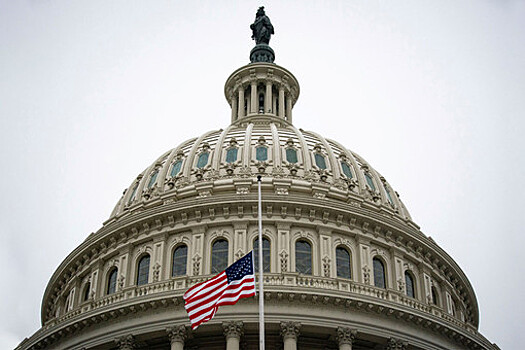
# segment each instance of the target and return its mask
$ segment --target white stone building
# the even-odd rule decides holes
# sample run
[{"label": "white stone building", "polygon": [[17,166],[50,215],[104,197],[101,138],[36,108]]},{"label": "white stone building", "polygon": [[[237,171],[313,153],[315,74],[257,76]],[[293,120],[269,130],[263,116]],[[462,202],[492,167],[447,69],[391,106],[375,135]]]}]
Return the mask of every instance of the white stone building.
[{"label": "white stone building", "polygon": [[478,333],[479,312],[475,294],[466,276],[450,256],[419,230],[398,195],[385,178],[360,156],[344,147],[341,143],[295,127],[292,121],[293,107],[299,96],[299,83],[291,72],[273,63],[273,51],[267,47],[271,60],[252,57],[253,62],[233,72],[226,82],[224,92],[232,111],[230,125],[187,141],[161,155],[132,181],[103,227],[91,235],[64,260],[53,275],[45,291],[41,310],[42,328],[19,345],[17,349],[228,349],[258,349],[258,317],[257,298],[241,300],[237,305],[222,307],[213,320],[191,332],[181,296],[191,286],[211,277],[257,246],[257,175],[262,174],[266,333],[267,349],[404,349],[409,350],[500,349]]}]

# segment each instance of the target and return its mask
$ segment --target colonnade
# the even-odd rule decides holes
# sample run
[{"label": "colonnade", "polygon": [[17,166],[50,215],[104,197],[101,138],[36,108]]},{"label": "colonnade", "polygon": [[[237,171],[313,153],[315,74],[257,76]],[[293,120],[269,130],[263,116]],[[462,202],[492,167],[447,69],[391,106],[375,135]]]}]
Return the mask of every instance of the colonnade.
[{"label": "colonnade", "polygon": [[[241,338],[244,334],[244,325],[242,321],[228,321],[222,323],[223,333],[226,340],[226,350],[239,350]],[[283,350],[297,350],[297,344],[302,325],[298,322],[289,321],[280,323],[281,335],[283,342]],[[187,338],[187,330],[185,325],[179,325],[165,329],[170,340],[171,350],[183,350],[185,342]],[[335,338],[339,346],[339,350],[352,350],[352,346],[357,335],[357,330],[346,327],[337,327]],[[136,348],[135,339],[133,335],[128,335],[116,339],[115,342],[119,350],[131,350]],[[394,338],[389,338],[385,346],[385,350],[405,350],[409,347],[407,342]]]},{"label": "colonnade", "polygon": [[[240,84],[233,93],[231,97],[232,115],[232,122],[250,115],[257,114],[272,114],[278,117],[286,120],[291,123],[292,121],[292,109],[293,105],[291,95],[287,90],[283,83],[274,82],[273,80],[268,79],[263,81],[253,80],[248,84]],[[258,97],[262,95],[264,98],[264,102],[262,106]],[[260,82],[264,83],[264,88],[259,90]],[[277,93],[274,95],[274,85],[277,89]],[[247,91],[249,96],[245,96]]]}]

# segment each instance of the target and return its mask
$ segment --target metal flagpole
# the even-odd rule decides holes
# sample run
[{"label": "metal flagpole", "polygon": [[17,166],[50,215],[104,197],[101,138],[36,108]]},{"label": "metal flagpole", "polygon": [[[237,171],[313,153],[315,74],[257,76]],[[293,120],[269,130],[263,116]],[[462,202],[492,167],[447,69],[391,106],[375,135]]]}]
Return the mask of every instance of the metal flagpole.
[{"label": "metal flagpole", "polygon": [[262,208],[261,191],[262,175],[257,175],[258,183],[258,222],[259,232],[258,236],[259,248],[259,309],[259,350],[265,350],[265,341],[264,318],[264,299],[263,276],[263,253],[262,230]]}]

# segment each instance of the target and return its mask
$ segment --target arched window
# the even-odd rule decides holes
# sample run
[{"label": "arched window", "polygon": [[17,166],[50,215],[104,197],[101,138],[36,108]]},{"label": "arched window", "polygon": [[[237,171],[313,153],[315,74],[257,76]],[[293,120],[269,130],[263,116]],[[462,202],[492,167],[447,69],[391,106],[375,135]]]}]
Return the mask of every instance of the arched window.
[{"label": "arched window", "polygon": [[259,113],[264,113],[264,103],[265,97],[263,93],[262,93],[260,94],[259,95],[259,110],[258,108]]},{"label": "arched window", "polygon": [[181,245],[175,249],[173,253],[172,270],[172,277],[184,275],[186,274],[187,256],[187,246],[185,245]]},{"label": "arched window", "polygon": [[451,298],[451,311],[453,316],[456,317],[457,315],[457,309],[456,304],[453,298]]},{"label": "arched window", "polygon": [[214,242],[212,246],[211,270],[211,273],[214,274],[219,273],[226,269],[228,265],[228,243],[225,239],[221,239]]},{"label": "arched window", "polygon": [[[263,237],[262,242],[263,240],[263,271],[266,272],[270,272],[271,257],[270,242],[267,238]],[[259,272],[259,241],[260,240],[256,239],[253,244],[254,250],[254,264],[255,272]]]},{"label": "arched window", "polygon": [[140,260],[138,264],[137,273],[137,277],[136,284],[139,285],[144,285],[148,283],[149,275],[150,256],[148,255],[144,255]]},{"label": "arched window", "polygon": [[136,182],[133,188],[130,196],[128,200],[128,204],[132,202],[135,198],[135,195],[138,188],[139,184],[140,183]]},{"label": "arched window", "polygon": [[312,273],[312,252],[310,243],[300,240],[295,242],[295,248],[296,272],[311,275]]},{"label": "arched window", "polygon": [[382,288],[386,288],[385,269],[383,264],[382,261],[377,258],[374,258],[373,261],[374,281],[374,285],[377,287]]},{"label": "arched window", "polygon": [[439,299],[437,291],[435,286],[432,286],[431,289],[432,304],[439,306]]},{"label": "arched window", "polygon": [[71,292],[69,292],[66,298],[64,305],[64,314],[65,314],[72,309],[70,307]]},{"label": "arched window", "polygon": [[90,282],[89,282],[85,284],[83,295],[82,297],[82,301],[86,301],[90,299],[91,286]]},{"label": "arched window", "polygon": [[147,188],[150,188],[155,184],[159,171],[157,168],[151,175],[148,183]]},{"label": "arched window", "polygon": [[376,188],[373,180],[370,174],[366,172],[364,175],[367,183],[373,191],[376,191]]},{"label": "arched window", "polygon": [[385,188],[386,195],[387,193],[387,198],[388,202],[392,205],[394,205],[393,198],[392,200],[391,194],[387,186],[385,184],[384,188]]},{"label": "arched window", "polygon": [[171,177],[173,177],[177,175],[180,172],[182,164],[182,160],[177,160],[173,165],[170,173]]},{"label": "arched window", "polygon": [[286,151],[286,158],[287,162],[292,163],[297,163],[298,161],[297,152],[295,149],[291,148],[287,148]]},{"label": "arched window", "polygon": [[337,276],[339,277],[351,279],[351,266],[350,255],[347,249],[346,249],[342,247],[337,247],[336,252]]},{"label": "arched window", "polygon": [[415,287],[414,280],[410,273],[407,271],[405,271],[405,277],[406,291],[406,295],[410,297],[415,298]]},{"label": "arched window", "polygon": [[237,162],[238,153],[238,149],[236,148],[231,148],[227,150],[226,155],[226,162],[229,163],[234,163],[236,160]]},{"label": "arched window", "polygon": [[203,168],[207,165],[209,157],[209,152],[204,152],[199,155],[199,156],[197,164],[197,168]]},{"label": "arched window", "polygon": [[315,153],[314,158],[315,158],[315,162],[318,168],[319,167],[321,169],[325,169],[327,168],[325,158],[322,154],[318,153]]},{"label": "arched window", "polygon": [[268,158],[268,150],[266,146],[258,146],[256,149],[256,160],[259,161],[266,161]]},{"label": "arched window", "polygon": [[345,162],[341,162],[341,166],[343,173],[346,177],[350,179],[354,177],[353,176],[349,164]]},{"label": "arched window", "polygon": [[107,295],[112,294],[116,292],[116,288],[118,272],[118,270],[116,267],[112,269],[108,276],[106,292]]}]

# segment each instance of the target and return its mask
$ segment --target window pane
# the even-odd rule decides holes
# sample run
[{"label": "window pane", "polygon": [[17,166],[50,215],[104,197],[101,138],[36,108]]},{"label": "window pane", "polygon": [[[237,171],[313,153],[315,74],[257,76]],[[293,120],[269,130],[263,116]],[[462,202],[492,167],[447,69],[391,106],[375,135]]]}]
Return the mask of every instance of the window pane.
[{"label": "window pane", "polygon": [[371,174],[365,173],[365,177],[368,184],[373,191],[375,191],[376,190],[373,180],[370,175]]},{"label": "window pane", "polygon": [[317,166],[321,169],[326,169],[326,164],[324,156],[318,153],[316,153],[314,157],[315,157],[315,161]]},{"label": "window pane", "polygon": [[374,285],[377,287],[382,288],[386,288],[385,277],[385,272],[383,263],[378,259],[374,258],[373,260],[374,278]]},{"label": "window pane", "polygon": [[226,162],[229,163],[234,163],[237,159],[238,149],[236,148],[232,148],[227,150],[226,158]]},{"label": "window pane", "polygon": [[261,161],[266,161],[268,157],[268,154],[267,147],[261,146],[256,148],[256,160]]},{"label": "window pane", "polygon": [[149,271],[150,257],[151,256],[147,255],[140,259],[138,266],[137,283],[137,285],[143,285],[148,283]]},{"label": "window pane", "polygon": [[431,287],[432,300],[432,304],[437,305],[439,305],[438,300],[438,295],[436,291],[435,287]]},{"label": "window pane", "polygon": [[414,283],[413,279],[408,272],[405,272],[406,293],[409,297],[415,298]]},{"label": "window pane", "polygon": [[228,242],[225,240],[218,240],[213,244],[212,249],[212,260],[211,273],[219,273],[226,269],[228,265]]},{"label": "window pane", "polygon": [[107,290],[107,294],[110,294],[115,293],[116,289],[116,285],[118,272],[118,269],[114,268],[110,273],[108,279]]},{"label": "window pane", "polygon": [[186,274],[187,252],[187,247],[188,246],[184,245],[175,249],[174,254],[173,252],[172,272],[172,276],[177,276],[184,275]]},{"label": "window pane", "polygon": [[345,162],[341,162],[341,166],[344,174],[345,176],[351,179],[353,176],[349,165]]},{"label": "window pane", "polygon": [[297,163],[298,161],[297,155],[297,151],[295,149],[289,148],[287,149],[286,150],[286,158],[289,163]]},{"label": "window pane", "polygon": [[311,246],[308,242],[304,241],[297,241],[295,245],[296,265],[296,272],[307,274],[312,274],[312,259]]},{"label": "window pane", "polygon": [[150,179],[147,187],[150,188],[155,184],[158,174],[159,173],[158,170],[155,170],[150,177]]},{"label": "window pane", "polygon": [[391,196],[390,191],[389,191],[387,186],[384,186],[387,196],[388,202],[393,205],[394,203]]},{"label": "window pane", "polygon": [[[263,271],[266,272],[270,272],[271,257],[270,254],[270,241],[266,238],[263,237]],[[259,272],[259,241],[257,238],[254,242],[254,264],[255,272]]]},{"label": "window pane", "polygon": [[134,186],[131,194],[129,198],[128,203],[129,203],[134,200],[135,196],[139,183],[137,182]]},{"label": "window pane", "polygon": [[87,301],[89,299],[91,290],[91,286],[90,283],[87,283],[84,290],[83,301]]},{"label": "window pane", "polygon": [[205,153],[200,154],[197,164],[197,168],[202,168],[206,166],[208,162],[209,154],[208,152],[203,152]]},{"label": "window pane", "polygon": [[180,171],[181,170],[182,160],[179,160],[173,164],[170,175],[173,177],[177,175]]},{"label": "window pane", "polygon": [[350,255],[348,251],[346,249],[342,248],[337,248],[336,251],[337,277],[347,278],[350,279],[351,277],[351,272]]}]

